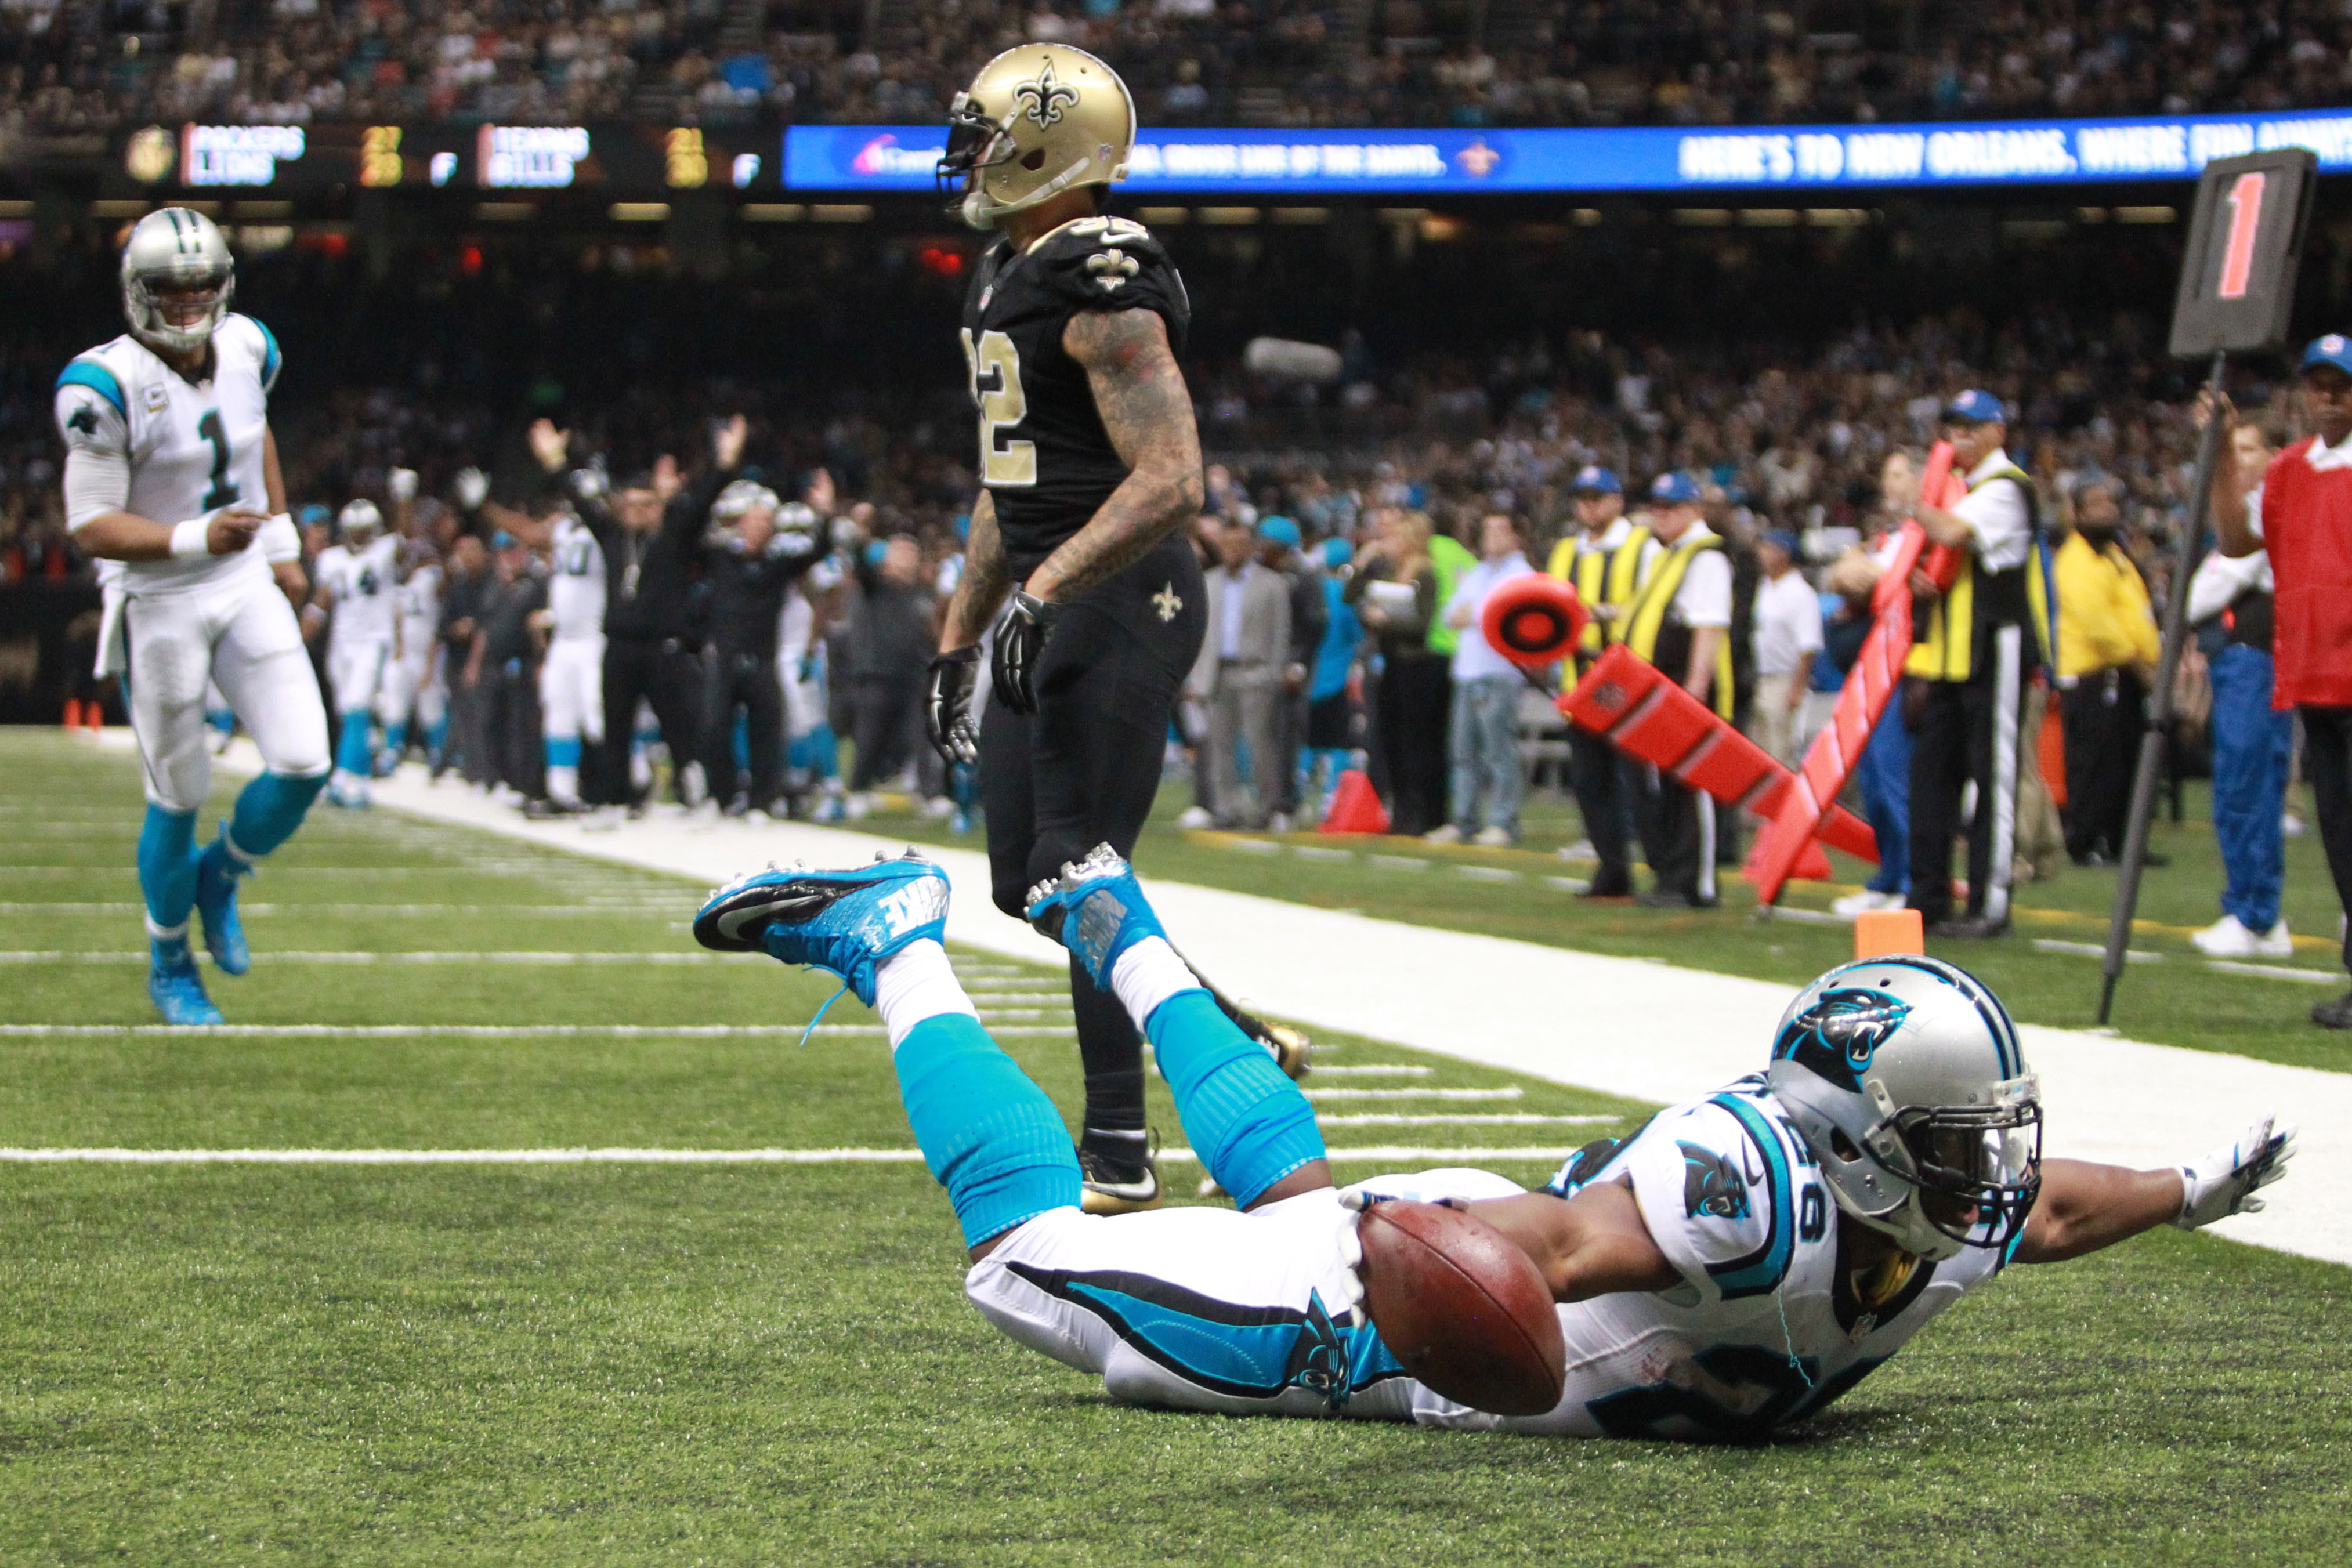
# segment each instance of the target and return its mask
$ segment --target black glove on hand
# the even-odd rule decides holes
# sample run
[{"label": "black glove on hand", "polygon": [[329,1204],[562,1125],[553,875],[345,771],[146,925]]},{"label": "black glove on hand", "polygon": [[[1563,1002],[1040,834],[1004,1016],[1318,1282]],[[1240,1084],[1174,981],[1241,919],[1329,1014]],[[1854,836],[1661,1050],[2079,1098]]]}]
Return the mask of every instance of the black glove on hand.
[{"label": "black glove on hand", "polygon": [[1053,623],[1062,607],[1016,589],[996,626],[992,671],[995,691],[1013,712],[1027,715],[1036,713],[1035,671]]},{"label": "black glove on hand", "polygon": [[938,655],[929,664],[925,709],[926,729],[929,744],[949,765],[976,763],[976,727],[971,710],[980,652],[977,645]]}]

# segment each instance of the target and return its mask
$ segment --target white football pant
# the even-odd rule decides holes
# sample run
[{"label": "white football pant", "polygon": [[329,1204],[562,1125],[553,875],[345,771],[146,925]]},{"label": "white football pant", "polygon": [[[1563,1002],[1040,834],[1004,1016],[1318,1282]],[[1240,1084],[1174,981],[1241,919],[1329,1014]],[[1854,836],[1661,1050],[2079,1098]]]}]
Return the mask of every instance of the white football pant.
[{"label": "white football pant", "polygon": [[130,711],[142,761],[147,800],[169,811],[194,812],[208,794],[211,755],[205,740],[205,709],[207,682],[213,683],[256,743],[269,772],[303,779],[323,775],[330,766],[325,710],[293,610],[273,580],[264,573],[241,573],[176,591],[129,596],[123,611],[129,647]]}]

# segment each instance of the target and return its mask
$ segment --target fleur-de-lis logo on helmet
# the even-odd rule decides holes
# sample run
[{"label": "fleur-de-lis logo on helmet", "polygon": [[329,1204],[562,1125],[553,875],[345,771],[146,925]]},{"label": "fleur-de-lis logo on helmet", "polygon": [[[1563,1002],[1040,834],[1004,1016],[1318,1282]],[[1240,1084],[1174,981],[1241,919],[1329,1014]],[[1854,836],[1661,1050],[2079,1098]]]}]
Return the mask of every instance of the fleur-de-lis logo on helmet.
[{"label": "fleur-de-lis logo on helmet", "polygon": [[1019,83],[1013,89],[1014,103],[1021,107],[1020,112],[1042,128],[1055,125],[1063,119],[1065,105],[1075,106],[1079,99],[1078,90],[1056,79],[1052,64],[1048,59],[1034,81]]}]

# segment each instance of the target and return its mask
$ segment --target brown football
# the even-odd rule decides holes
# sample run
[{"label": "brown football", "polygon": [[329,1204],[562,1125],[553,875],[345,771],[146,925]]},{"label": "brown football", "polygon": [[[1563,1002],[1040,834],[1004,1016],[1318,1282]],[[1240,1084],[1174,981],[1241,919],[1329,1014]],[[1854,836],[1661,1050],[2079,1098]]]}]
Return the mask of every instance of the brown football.
[{"label": "brown football", "polygon": [[1566,1350],[1550,1293],[1533,1260],[1498,1230],[1466,1212],[1435,1204],[1391,1200],[1376,1203],[1362,1215],[1359,1227],[1367,1309],[1383,1342],[1415,1378],[1449,1399],[1494,1414],[1530,1416],[1550,1411],[1562,1396]]}]

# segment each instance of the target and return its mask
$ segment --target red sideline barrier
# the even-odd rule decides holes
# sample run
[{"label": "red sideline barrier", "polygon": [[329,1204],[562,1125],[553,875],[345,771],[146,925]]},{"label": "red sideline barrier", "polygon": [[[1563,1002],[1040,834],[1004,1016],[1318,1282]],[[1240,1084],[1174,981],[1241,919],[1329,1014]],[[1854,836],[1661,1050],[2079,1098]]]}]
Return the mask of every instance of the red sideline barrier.
[{"label": "red sideline barrier", "polygon": [[[1771,817],[1790,791],[1792,774],[1670,678],[1619,643],[1603,653],[1573,690],[1558,699],[1560,711],[1578,726],[1605,736],[1619,750],[1654,766],[1727,805],[1742,807],[1759,816]],[[1834,807],[1820,821],[1820,838],[1837,848],[1875,862],[1875,841],[1866,823]],[[1822,876],[1829,869],[1824,857],[1817,862]]]},{"label": "red sideline barrier", "polygon": [[[1843,686],[1830,723],[1813,740],[1790,789],[1780,797],[1748,864],[1760,904],[1772,904],[1797,867],[1816,836],[1836,842],[1820,825],[1849,778],[1899,682],[1913,639],[1912,569],[1918,566],[1940,590],[1949,586],[1958,569],[1958,557],[1946,546],[1930,546],[1918,522],[1905,523],[1894,554],[1873,591],[1874,626]],[[1951,473],[1953,452],[1948,443],[1936,444],[1921,477],[1920,495],[1931,504],[1947,509],[1967,493],[1964,480]]]}]

